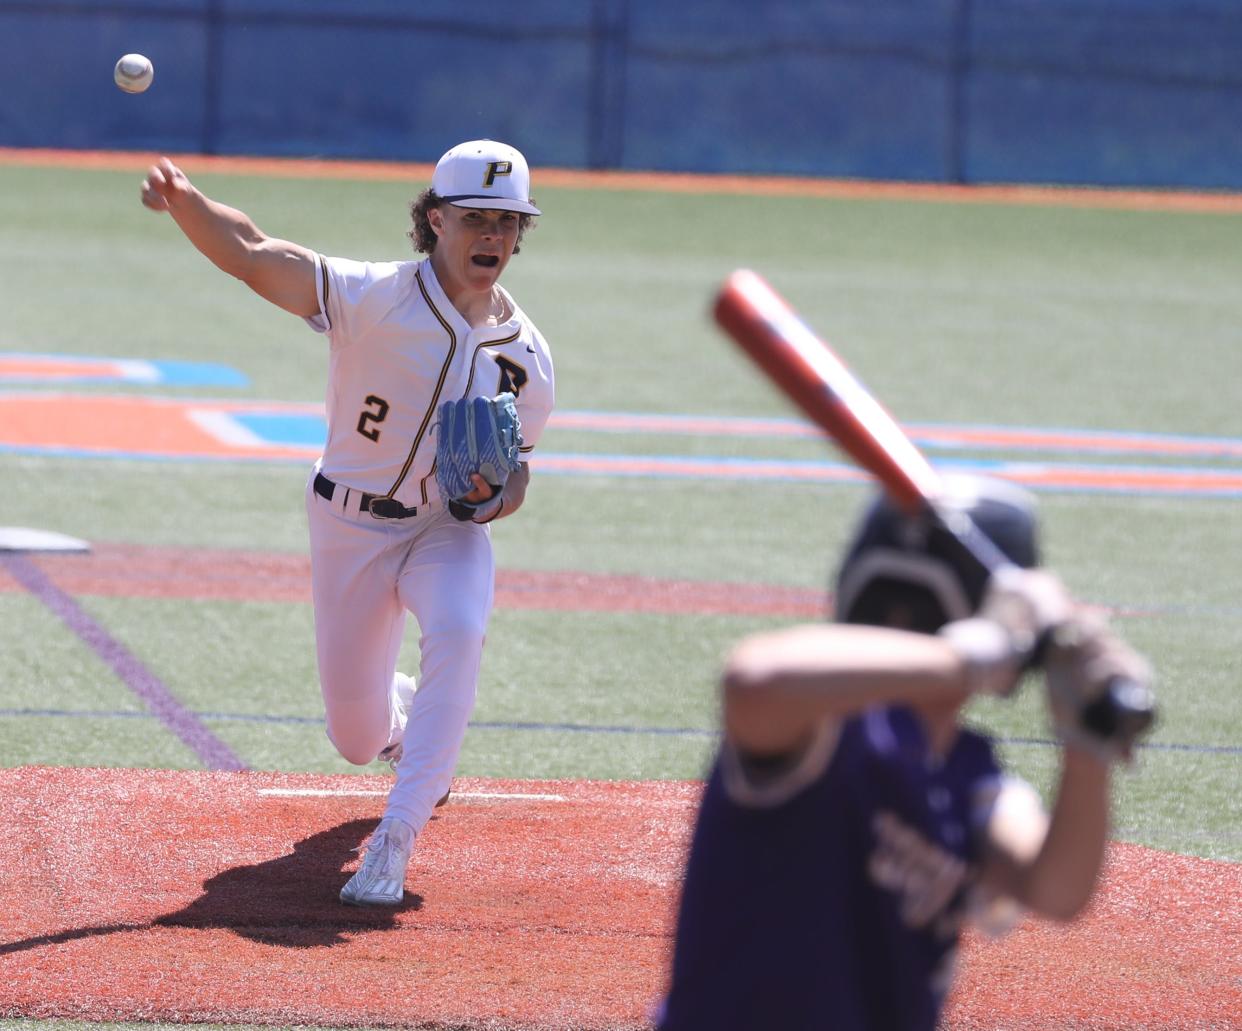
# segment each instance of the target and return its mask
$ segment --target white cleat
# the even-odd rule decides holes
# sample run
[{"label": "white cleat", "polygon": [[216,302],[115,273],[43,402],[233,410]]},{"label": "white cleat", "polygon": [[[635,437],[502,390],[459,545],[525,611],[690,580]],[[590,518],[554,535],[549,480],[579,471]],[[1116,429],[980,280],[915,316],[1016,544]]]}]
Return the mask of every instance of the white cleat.
[{"label": "white cleat", "polygon": [[405,875],[415,839],[414,833],[408,825],[394,818],[383,818],[365,846],[365,854],[360,868],[340,891],[340,899],[344,904],[362,906],[396,906],[403,902]]}]

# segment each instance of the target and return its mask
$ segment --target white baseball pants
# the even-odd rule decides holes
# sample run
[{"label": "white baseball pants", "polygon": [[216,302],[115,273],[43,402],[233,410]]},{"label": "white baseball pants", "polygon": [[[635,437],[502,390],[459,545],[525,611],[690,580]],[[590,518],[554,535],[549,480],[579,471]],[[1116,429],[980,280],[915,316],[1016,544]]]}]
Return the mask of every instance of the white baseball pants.
[{"label": "white baseball pants", "polygon": [[403,520],[379,520],[357,510],[357,493],[338,487],[331,502],[307,487],[316,642],[328,737],[346,760],[359,765],[373,762],[395,733],[395,673],[407,612],[414,614],[420,629],[421,662],[413,704],[407,716],[402,757],[385,812],[420,831],[449,787],[474,703],[486,629],[493,602],[494,566],[489,527],[458,521],[438,505]]}]

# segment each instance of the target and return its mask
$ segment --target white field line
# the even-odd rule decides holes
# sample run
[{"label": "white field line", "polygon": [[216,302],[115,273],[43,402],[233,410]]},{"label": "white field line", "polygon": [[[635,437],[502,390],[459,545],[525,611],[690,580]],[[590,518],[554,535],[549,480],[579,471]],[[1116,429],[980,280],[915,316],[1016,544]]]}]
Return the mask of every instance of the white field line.
[{"label": "white field line", "polygon": [[222,443],[233,447],[254,449],[266,446],[266,442],[259,436],[239,422],[231,413],[210,409],[193,407],[186,410],[186,416],[190,421]]},{"label": "white field line", "polygon": [[[258,795],[276,797],[385,797],[389,792],[385,790],[343,789],[312,789],[272,788],[258,790]],[[451,800],[510,800],[568,802],[568,797],[552,794],[525,793],[466,792],[453,791]]]},{"label": "white field line", "polygon": [[137,382],[155,384],[162,382],[164,376],[151,361],[127,359],[114,360],[114,363],[121,372],[123,379],[130,382]]}]

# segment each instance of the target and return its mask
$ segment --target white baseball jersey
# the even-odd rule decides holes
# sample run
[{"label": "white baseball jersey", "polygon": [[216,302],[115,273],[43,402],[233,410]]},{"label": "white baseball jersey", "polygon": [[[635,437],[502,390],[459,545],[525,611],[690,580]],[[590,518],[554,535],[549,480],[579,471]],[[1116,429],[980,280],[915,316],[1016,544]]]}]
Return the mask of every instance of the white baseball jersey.
[{"label": "white baseball jersey", "polygon": [[[307,487],[317,657],[328,735],[342,756],[356,764],[371,763],[382,749],[401,743],[403,752],[384,812],[419,832],[449,786],[473,706],[484,641],[493,599],[494,573],[490,526],[457,520],[441,502],[434,479],[435,442],[432,427],[443,401],[508,392],[515,394],[526,454],[538,443],[553,404],[553,369],[546,342],[506,292],[511,318],[499,326],[471,328],[443,293],[429,260],[377,263],[318,257],[319,315],[306,320],[331,341],[327,402],[328,440]],[[407,611],[419,621],[420,671],[408,712],[400,696],[409,679],[396,671]],[[395,499],[407,513],[401,517],[377,519],[359,504],[363,493]]]},{"label": "white baseball jersey", "polygon": [[442,291],[429,260],[374,263],[320,256],[317,281],[321,314],[307,320],[314,329],[328,334],[331,346],[326,406],[328,433],[320,470],[333,481],[413,507],[438,503],[434,478],[435,442],[432,429],[440,403],[459,398],[514,392],[523,438],[522,452],[527,455],[539,441],[554,401],[553,367],[546,341],[506,291],[511,318],[498,326],[471,328]]}]

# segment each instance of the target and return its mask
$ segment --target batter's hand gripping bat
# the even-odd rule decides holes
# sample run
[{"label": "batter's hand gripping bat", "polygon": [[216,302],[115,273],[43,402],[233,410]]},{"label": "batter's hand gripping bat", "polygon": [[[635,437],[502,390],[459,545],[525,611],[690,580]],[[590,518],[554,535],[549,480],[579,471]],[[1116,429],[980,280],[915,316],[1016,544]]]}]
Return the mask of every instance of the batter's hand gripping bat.
[{"label": "batter's hand gripping bat", "polygon": [[[843,449],[860,467],[872,475],[898,507],[912,515],[927,514],[955,538],[967,554],[990,574],[1010,563],[1002,551],[967,518],[958,513],[945,514],[939,505],[940,477],[902,429],[823,340],[817,336],[757,273],[740,269],[728,277],[715,299],[714,314],[717,323],[746,351],[768,377]],[[1114,681],[1107,692],[1083,714],[1084,725],[1100,737],[1129,745],[1155,722],[1155,702],[1146,686],[1126,681]]]}]

